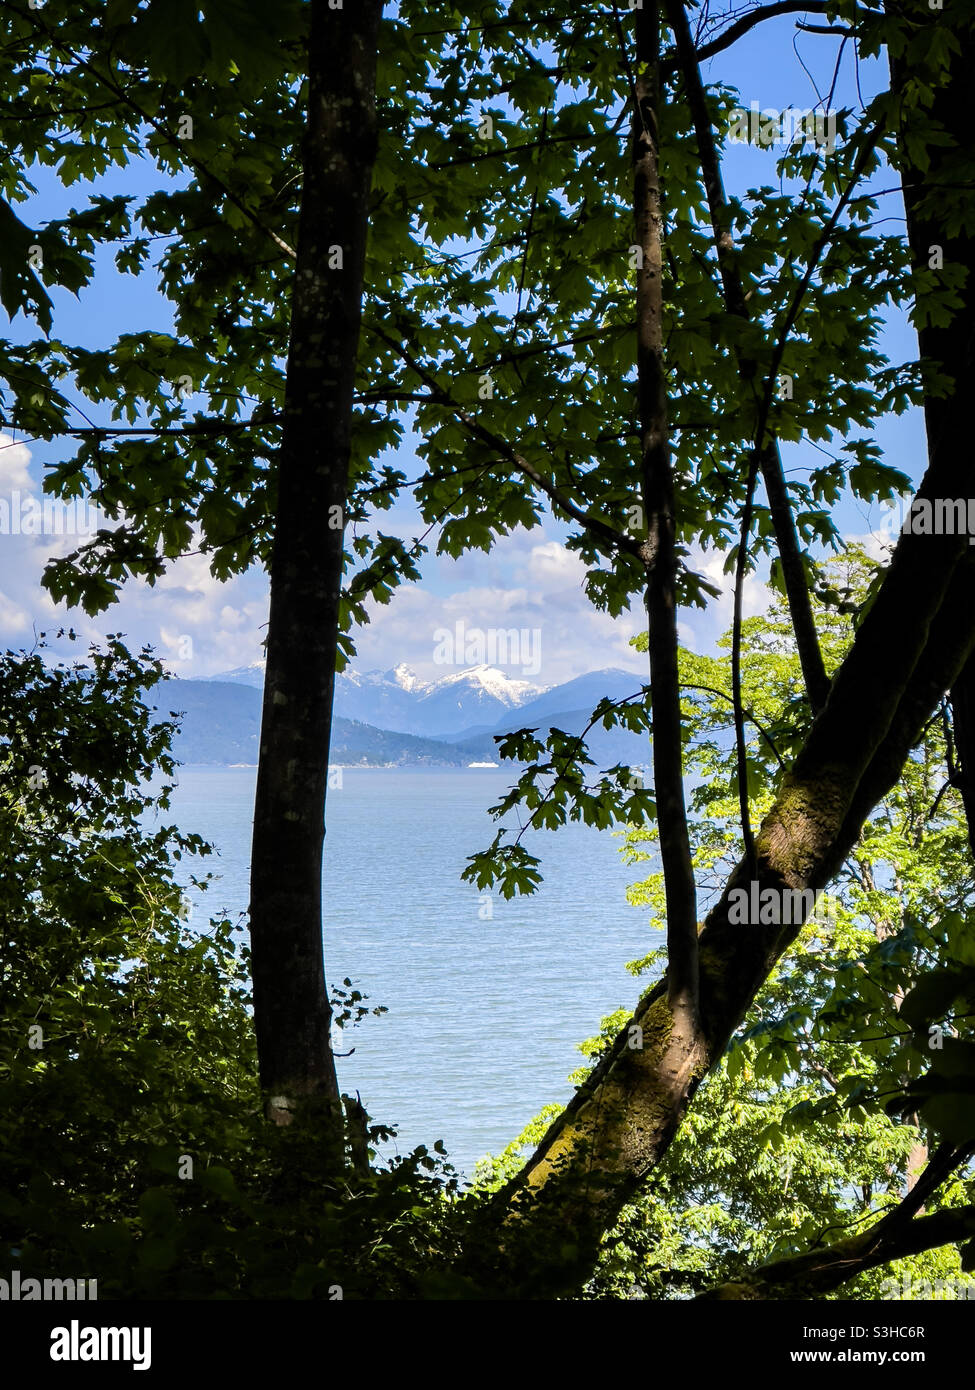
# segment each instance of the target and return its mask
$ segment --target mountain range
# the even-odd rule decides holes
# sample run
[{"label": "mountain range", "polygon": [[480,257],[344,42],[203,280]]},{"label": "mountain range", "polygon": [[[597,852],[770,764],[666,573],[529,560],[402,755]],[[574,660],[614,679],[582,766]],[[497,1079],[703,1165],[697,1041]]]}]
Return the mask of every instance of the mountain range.
[{"label": "mountain range", "polygon": [[[531,717],[594,706],[604,695],[617,700],[638,690],[641,677],[618,668],[605,668],[548,688],[508,677],[499,669],[481,664],[453,672],[433,682],[424,682],[408,667],[402,664],[390,670],[359,673],[349,670],[336,676],[335,715],[403,733],[434,737],[497,731],[499,721],[509,723],[509,712],[517,708]],[[263,689],[264,662],[257,662],[211,677],[211,681],[235,683]]]},{"label": "mountain range", "polygon": [[[466,766],[473,762],[500,762],[493,735],[528,726],[545,730],[554,725],[572,734],[581,733],[600,698],[620,699],[637,692],[642,677],[616,668],[594,671],[548,689],[510,678],[497,668],[476,665],[427,683],[403,664],[388,672],[345,672],[336,677],[335,714],[330,760],[333,764],[371,766]],[[173,748],[182,762],[209,764],[253,764],[257,762],[264,663],[256,663],[204,679],[173,679],[160,689],[159,714],[180,713],[182,726]],[[590,755],[606,765],[619,762],[641,765],[649,756],[645,737],[599,727],[588,735]]]}]

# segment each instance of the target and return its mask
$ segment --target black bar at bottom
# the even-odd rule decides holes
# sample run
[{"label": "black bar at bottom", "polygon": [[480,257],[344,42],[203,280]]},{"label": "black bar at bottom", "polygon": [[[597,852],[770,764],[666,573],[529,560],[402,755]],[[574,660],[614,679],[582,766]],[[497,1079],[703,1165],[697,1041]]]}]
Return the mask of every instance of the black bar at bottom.
[{"label": "black bar at bottom", "polygon": [[511,1335],[541,1337],[557,1358],[597,1333],[602,1356],[618,1357],[617,1370],[626,1374],[626,1363],[660,1366],[659,1352],[676,1353],[687,1370],[788,1372],[797,1365],[828,1372],[837,1366],[881,1366],[896,1373],[906,1370],[927,1378],[966,1360],[975,1314],[965,1301],[915,1302],[704,1303],[633,1301],[612,1304],[560,1303],[547,1314],[535,1303],[519,1309],[501,1302],[480,1313],[467,1306],[342,1302],[99,1302],[0,1302],[0,1353],[6,1380],[45,1372],[44,1385],[81,1376],[125,1376],[177,1385],[186,1374],[241,1374],[249,1386],[257,1376],[317,1368],[332,1375],[368,1375],[373,1365],[384,1380],[412,1366],[428,1374],[442,1364],[453,1380],[466,1375],[474,1351],[480,1380],[492,1361],[513,1372]]}]

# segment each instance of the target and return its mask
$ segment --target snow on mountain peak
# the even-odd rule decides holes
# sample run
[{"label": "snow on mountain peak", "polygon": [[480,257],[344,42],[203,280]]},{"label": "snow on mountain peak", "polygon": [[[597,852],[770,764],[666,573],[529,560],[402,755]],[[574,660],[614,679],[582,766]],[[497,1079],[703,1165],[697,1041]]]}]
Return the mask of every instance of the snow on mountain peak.
[{"label": "snow on mountain peak", "polygon": [[430,687],[430,694],[458,685],[463,685],[480,691],[503,704],[506,708],[515,708],[543,693],[546,688],[535,685],[530,682],[511,678],[498,668],[483,664],[473,666],[443,677]]},{"label": "snow on mountain peak", "polygon": [[[431,682],[422,679],[404,662],[391,669],[360,672],[348,667],[339,677],[337,688],[361,692],[370,687],[388,699],[395,690],[420,702],[433,702],[438,695],[449,694],[472,697],[477,701],[491,698],[506,708],[516,708],[546,692],[548,687],[536,685],[529,681],[509,677],[499,668],[483,664],[458,669]],[[265,661],[259,660],[208,679],[242,683],[259,687],[263,685]]]},{"label": "snow on mountain peak", "polygon": [[425,689],[426,685],[406,663],[400,663],[388,674],[392,679],[393,683],[397,684],[402,689],[409,692]]}]

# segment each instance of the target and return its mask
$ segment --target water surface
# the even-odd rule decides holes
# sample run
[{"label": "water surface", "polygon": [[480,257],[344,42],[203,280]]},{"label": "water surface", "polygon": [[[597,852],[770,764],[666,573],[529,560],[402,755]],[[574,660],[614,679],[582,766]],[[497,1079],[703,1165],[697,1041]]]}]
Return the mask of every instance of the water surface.
[{"label": "water surface", "polygon": [[[341,788],[329,789],[324,880],[326,965],[331,982],[347,977],[388,1014],[365,1020],[348,1039],[355,1052],[337,1063],[342,1090],[359,1093],[373,1118],[398,1128],[398,1151],[442,1138],[455,1165],[470,1174],[477,1157],[500,1150],[547,1101],[564,1101],[572,1092],[566,1076],[582,1061],[575,1045],[597,1031],[601,1017],[620,1006],[632,1007],[645,984],[628,974],[624,965],[660,942],[646,927],[647,911],[626,905],[624,888],[640,874],[620,860],[620,837],[572,823],[556,833],[530,832],[523,843],[542,858],[545,881],[532,897],[489,898],[459,878],[468,855],[490,843],[495,827],[486,812],[510,783],[508,770],[345,769]],[[200,863],[221,876],[204,901],[207,915],[225,907],[234,918],[246,907],[255,768],[183,767],[173,797],[173,817],[184,831],[199,833],[216,845],[220,854]]]}]

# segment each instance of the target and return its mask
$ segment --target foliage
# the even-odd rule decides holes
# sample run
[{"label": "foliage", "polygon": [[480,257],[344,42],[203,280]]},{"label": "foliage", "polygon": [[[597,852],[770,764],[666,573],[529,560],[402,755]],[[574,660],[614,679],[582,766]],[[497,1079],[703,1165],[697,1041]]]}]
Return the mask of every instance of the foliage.
[{"label": "foliage", "polygon": [[[145,655],[133,659],[116,637],[85,664],[46,666],[42,650],[0,657],[0,793],[3,937],[0,958],[0,1102],[5,1118],[0,1145],[0,1237],[6,1268],[37,1276],[98,1278],[99,1297],[336,1297],[381,1297],[416,1289],[445,1218],[444,1196],[457,1188],[438,1143],[359,1177],[327,1171],[319,1122],[313,1116],[283,1132],[265,1125],[257,1080],[249,1000],[248,958],[234,925],[220,917],[197,929],[186,921],[185,888],[205,892],[207,880],[186,871],[210,846],[166,823],[174,764],[167,748],[174,723],[155,720],[149,700],[165,696],[161,664]],[[352,1027],[368,1011],[348,981],[335,1000],[343,1021]],[[373,1124],[367,1131],[372,1148],[388,1132]]]},{"label": "foliage", "polygon": [[[0,347],[8,420],[40,439],[76,431],[78,451],[52,469],[46,486],[63,497],[90,493],[115,524],[48,569],[50,590],[96,611],[112,601],[127,573],[155,577],[196,539],[222,578],[268,556],[287,335],[287,310],[297,213],[304,7],[277,5],[269,24],[242,22],[248,6],[204,2],[174,44],[172,21],[128,3],[103,8],[88,1],[60,19],[12,5],[13,42],[4,50],[0,82],[20,95],[3,118],[8,150],[0,187],[12,228],[2,278],[9,304],[52,332],[47,287],[89,288],[103,247],[123,274],[152,276],[173,311],[173,331],[124,334],[100,350],[48,338]],[[508,440],[541,476],[584,512],[637,535],[630,249],[632,233],[625,121],[628,80],[612,10],[554,23],[546,7],[482,5],[476,24],[405,1],[383,20],[378,88],[382,132],[375,175],[353,463],[347,625],[368,621],[367,593],[385,603],[427,549],[382,533],[377,522],[406,484],[406,474],[380,459],[414,427],[424,467],[414,491],[423,524],[439,526],[438,550],[455,556],[542,517],[547,501],[492,440]],[[749,325],[729,316],[707,266],[711,252],[703,185],[683,94],[674,82],[666,112],[668,346],[681,536],[734,554],[754,405],[742,391],[733,351],[743,338],[760,370],[771,365],[790,304],[809,271],[802,307],[778,367],[795,382],[792,397],[771,403],[779,438],[847,441],[793,490],[802,541],[836,541],[829,510],[847,483],[860,498],[888,498],[906,482],[869,439],[875,420],[921,399],[915,368],[888,363],[878,348],[882,306],[910,299],[909,266],[900,236],[872,227],[877,204],[866,192],[837,227],[822,265],[814,252],[837,191],[846,185],[877,113],[845,114],[835,152],[785,156],[781,192],[763,185],[733,203],[741,274],[755,286]],[[36,229],[19,222],[12,205],[30,197],[35,163],[47,164],[67,187],[142,158],[157,168],[157,187],[146,196],[91,194],[87,203]],[[584,556],[591,601],[617,615],[642,588],[642,567],[624,551],[608,560],[589,531],[574,529],[568,543]],[[707,604],[715,589],[683,563],[681,601]],[[109,408],[104,430],[83,425],[81,399]],[[736,94],[721,86],[711,94],[720,133]],[[757,509],[757,553],[771,550],[768,514]],[[860,173],[864,178],[894,146],[885,134]],[[23,264],[31,244],[44,251],[37,271]],[[472,437],[465,410],[486,434]]]},{"label": "foliage", "polygon": [[[971,1140],[964,1065],[954,1059],[971,1048],[971,1006],[951,1004],[971,990],[975,919],[975,877],[961,799],[949,784],[944,727],[936,720],[904,769],[904,777],[872,815],[831,893],[821,898],[796,943],[765,984],[721,1063],[703,1085],[670,1150],[616,1230],[609,1234],[588,1297],[688,1297],[751,1268],[861,1231],[901,1197],[908,1174],[924,1164],[928,1142]],[[697,882],[716,897],[741,855],[730,693],[730,640],[717,657],[681,652],[688,778],[693,782],[691,829]],[[793,739],[801,678],[785,605],[776,599],[767,615],[746,621],[742,701],[750,713],[749,792],[756,823],[772,800],[779,760]],[[818,619],[828,669],[835,669],[852,637],[852,622],[878,563],[853,546],[827,567]],[[558,1111],[549,1106],[478,1178],[489,1189],[512,1176]],[[929,1280],[960,1274],[959,1250],[947,1247],[898,1263],[895,1273]],[[664,929],[664,876],[655,871],[628,891],[631,902],[648,907],[652,932]],[[622,849],[628,863],[651,866],[657,861],[655,830],[632,827]],[[878,1268],[842,1286],[842,1298],[881,1298],[887,1268]],[[621,1010],[604,1020],[600,1034],[580,1049],[593,1062],[618,1034],[629,1016]],[[940,1194],[935,1208],[971,1202],[974,1179],[962,1174]],[[657,948],[628,968],[655,979],[665,966],[665,949]]]}]

